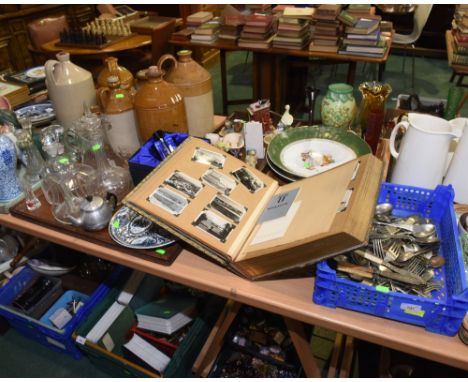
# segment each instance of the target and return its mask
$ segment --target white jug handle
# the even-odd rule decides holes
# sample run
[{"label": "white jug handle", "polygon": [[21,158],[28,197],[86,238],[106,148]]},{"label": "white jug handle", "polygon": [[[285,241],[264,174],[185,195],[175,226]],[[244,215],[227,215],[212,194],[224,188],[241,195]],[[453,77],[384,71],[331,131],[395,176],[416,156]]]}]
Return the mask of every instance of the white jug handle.
[{"label": "white jug handle", "polygon": [[54,82],[55,84],[55,81],[54,70],[55,66],[60,62],[56,60],[47,60],[45,64],[45,70],[47,79]]},{"label": "white jug handle", "polygon": [[398,133],[400,127],[404,127],[406,131],[409,127],[409,122],[407,121],[402,121],[395,125],[391,133],[390,137],[390,141],[389,143],[391,155],[396,159],[398,158],[399,154],[396,150],[395,147],[395,142],[396,136]]}]

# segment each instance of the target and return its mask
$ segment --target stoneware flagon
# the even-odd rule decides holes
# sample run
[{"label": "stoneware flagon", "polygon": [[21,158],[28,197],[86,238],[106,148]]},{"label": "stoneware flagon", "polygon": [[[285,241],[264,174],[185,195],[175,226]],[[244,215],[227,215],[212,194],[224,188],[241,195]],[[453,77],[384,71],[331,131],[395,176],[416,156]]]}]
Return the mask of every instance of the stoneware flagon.
[{"label": "stoneware flagon", "polygon": [[49,96],[53,104],[57,119],[60,124],[67,128],[72,128],[72,124],[82,116],[84,109],[84,103],[90,106],[95,104],[96,100],[95,90],[92,76],[90,72],[74,64],[70,60],[70,54],[63,52],[57,54],[58,61],[54,60],[48,60],[45,65],[46,77],[46,83]]},{"label": "stoneware flagon", "polygon": [[200,65],[193,59],[191,50],[182,50],[177,52],[178,62],[173,55],[168,54],[161,56],[158,62],[158,66],[162,68],[166,61],[172,61],[172,66],[165,76],[165,80],[176,85],[184,98],[184,102],[186,113],[190,117],[187,121],[189,134],[193,136],[202,137],[213,130],[214,105],[213,101],[212,80],[210,73]]},{"label": "stoneware flagon", "polygon": [[156,130],[163,130],[169,132],[188,132],[187,119],[182,95],[176,86],[163,80],[164,72],[157,66],[151,66],[146,73],[147,80],[138,90],[134,98],[134,104],[140,136],[143,141],[148,140]]},{"label": "stoneware flagon", "polygon": [[132,97],[128,88],[121,88],[120,80],[117,76],[113,75],[108,77],[107,82],[108,86],[98,90],[98,95],[107,119],[110,124],[109,128],[106,132],[107,137],[114,152],[123,157],[128,159],[133,153],[137,151],[140,145],[136,123],[136,119],[133,107]]}]

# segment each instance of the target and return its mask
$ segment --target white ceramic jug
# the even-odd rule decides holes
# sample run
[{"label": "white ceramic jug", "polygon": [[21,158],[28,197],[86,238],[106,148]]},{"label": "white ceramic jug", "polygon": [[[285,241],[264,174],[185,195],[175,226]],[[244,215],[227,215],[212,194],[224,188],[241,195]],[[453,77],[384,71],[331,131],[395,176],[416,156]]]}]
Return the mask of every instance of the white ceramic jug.
[{"label": "white ceramic jug", "polygon": [[[404,121],[397,124],[392,131],[390,138],[390,150],[392,155],[396,160],[391,179],[392,183],[409,185],[419,187],[432,189],[441,183],[446,169],[446,164],[448,159],[449,147],[452,140],[459,136],[453,131],[449,122],[443,119],[429,115],[413,113],[408,113],[408,121]],[[395,150],[395,139],[401,126],[406,129],[406,131],[400,146],[400,153]]]},{"label": "white ceramic jug", "polygon": [[451,184],[453,186],[455,193],[454,201],[458,203],[468,204],[468,177],[466,169],[468,161],[468,132],[464,132],[467,125],[468,119],[464,118],[458,118],[450,122],[457,122],[457,127],[461,127],[461,138],[457,146],[443,183],[447,185]]},{"label": "white ceramic jug", "polygon": [[61,125],[67,128],[71,128],[73,122],[79,119],[83,114],[84,110],[83,106],[85,103],[90,106],[96,104],[96,95],[92,76],[90,72],[72,63],[68,53],[62,52],[57,54],[58,61],[54,60],[49,60],[45,63],[46,79],[46,83],[49,95],[54,107],[57,119]]}]

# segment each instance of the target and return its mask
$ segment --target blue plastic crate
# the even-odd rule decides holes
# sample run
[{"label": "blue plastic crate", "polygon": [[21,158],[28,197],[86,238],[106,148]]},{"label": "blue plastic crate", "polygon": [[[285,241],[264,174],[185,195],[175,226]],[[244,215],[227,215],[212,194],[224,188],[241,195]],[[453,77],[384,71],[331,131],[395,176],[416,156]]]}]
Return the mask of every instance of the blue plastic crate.
[{"label": "blue plastic crate", "polygon": [[84,305],[62,329],[58,329],[23,314],[9,306],[18,294],[27,286],[29,282],[37,273],[29,267],[26,267],[11,279],[0,291],[0,316],[5,317],[11,326],[27,337],[36,341],[58,352],[67,354],[77,359],[82,358],[82,353],[76,345],[72,338],[72,334],[80,322],[87,318],[94,306],[100,302],[107,294],[125,268],[118,266],[111,274],[94,292],[89,298]]},{"label": "blue plastic crate", "polygon": [[468,309],[468,293],[465,276],[463,258],[458,234],[457,221],[453,207],[454,192],[451,186],[439,186],[434,190],[425,189],[388,183],[383,183],[380,192],[377,203],[390,202],[394,207],[394,215],[405,216],[416,213],[420,213],[425,217],[432,218],[437,227],[437,231],[441,240],[440,253],[445,259],[445,266],[437,270],[435,279],[442,281],[444,287],[439,291],[435,292],[429,298],[382,290],[353,281],[337,277],[335,270],[331,269],[326,260],[317,264],[317,268],[313,300],[317,304],[333,308],[340,307],[425,327],[429,331],[451,336],[456,334]]}]

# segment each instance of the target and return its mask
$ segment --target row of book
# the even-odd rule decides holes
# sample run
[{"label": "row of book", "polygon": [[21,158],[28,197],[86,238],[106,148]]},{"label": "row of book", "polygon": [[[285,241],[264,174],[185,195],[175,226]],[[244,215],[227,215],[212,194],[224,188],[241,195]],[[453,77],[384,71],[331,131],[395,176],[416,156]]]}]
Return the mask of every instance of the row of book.
[{"label": "row of book", "polygon": [[452,60],[452,64],[466,66],[468,67],[468,4],[461,4],[457,5],[452,23],[452,30],[453,40],[452,47],[453,53]]},{"label": "row of book", "polygon": [[[194,42],[210,44],[219,39],[225,43],[235,44],[244,48],[263,49],[272,48],[301,50],[307,47],[314,52],[325,52],[376,57],[382,57],[389,48],[385,34],[390,34],[392,29],[391,23],[381,21],[380,16],[374,16],[370,5],[351,4],[344,10],[341,5],[333,4],[322,4],[316,7],[298,7],[282,5],[276,6],[271,10],[272,14],[266,12],[250,14],[234,13],[227,14],[219,18],[214,18],[212,12],[198,12],[187,17],[187,29],[174,33],[172,37],[175,40],[189,39]],[[384,28],[387,32],[383,33]]]}]

